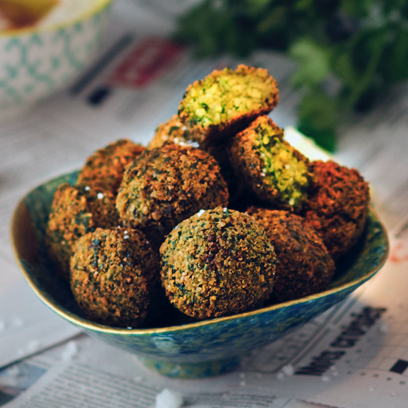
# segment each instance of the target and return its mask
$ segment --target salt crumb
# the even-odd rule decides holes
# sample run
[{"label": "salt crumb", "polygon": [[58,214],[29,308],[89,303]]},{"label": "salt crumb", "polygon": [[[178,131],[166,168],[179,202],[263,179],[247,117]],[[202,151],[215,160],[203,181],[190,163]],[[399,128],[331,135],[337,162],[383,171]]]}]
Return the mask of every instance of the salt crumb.
[{"label": "salt crumb", "polygon": [[144,377],[142,376],[136,376],[138,377],[134,377],[133,381],[137,383],[139,383],[143,381],[144,379]]},{"label": "salt crumb", "polygon": [[27,352],[30,353],[35,351],[38,350],[40,343],[38,340],[31,340],[28,344],[26,348]]},{"label": "salt crumb", "polygon": [[20,375],[21,374],[20,369],[18,366],[19,365],[13,365],[7,369],[7,376],[12,377],[16,377]]},{"label": "salt crumb", "polygon": [[387,333],[389,330],[389,328],[387,324],[386,323],[382,323],[379,328],[380,332],[383,333]]},{"label": "salt crumb", "polygon": [[329,376],[325,376],[325,375],[321,377],[321,381],[325,382],[329,382],[330,381],[330,377]]},{"label": "salt crumb", "polygon": [[245,387],[246,386],[246,382],[245,381],[241,381],[240,384],[240,386]]},{"label": "salt crumb", "polygon": [[103,199],[104,195],[104,194],[100,192],[97,194],[97,198],[99,199]]},{"label": "salt crumb", "polygon": [[198,210],[197,217],[199,217],[205,213],[205,210],[201,209],[199,212]]},{"label": "salt crumb", "polygon": [[71,341],[67,343],[61,355],[61,360],[66,361],[70,361],[78,352],[78,347],[76,342],[75,341]]},{"label": "salt crumb", "polygon": [[279,380],[283,380],[285,377],[284,373],[283,372],[279,372],[277,375],[277,379]]},{"label": "salt crumb", "polygon": [[89,191],[90,189],[90,187],[89,186],[85,186],[84,190]]},{"label": "salt crumb", "polygon": [[229,210],[225,207],[223,209],[224,214],[225,213]]},{"label": "salt crumb", "polygon": [[182,395],[176,392],[172,391],[168,389],[164,389],[163,391],[156,395],[156,408],[179,408],[183,405],[183,400]]},{"label": "salt crumb", "polygon": [[24,323],[22,319],[20,318],[15,318],[12,323],[14,327],[19,327],[23,326]]},{"label": "salt crumb", "polygon": [[292,376],[294,373],[294,367],[290,364],[288,365],[287,365],[282,368],[282,372],[287,376]]},{"label": "salt crumb", "polygon": [[125,234],[124,237],[124,239],[129,239],[129,235]]}]

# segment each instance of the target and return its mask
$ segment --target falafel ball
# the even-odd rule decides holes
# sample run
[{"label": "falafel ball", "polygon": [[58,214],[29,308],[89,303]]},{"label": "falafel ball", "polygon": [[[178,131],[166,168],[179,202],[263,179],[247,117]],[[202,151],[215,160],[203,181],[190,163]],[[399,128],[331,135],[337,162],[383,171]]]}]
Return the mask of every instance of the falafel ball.
[{"label": "falafel ball", "polygon": [[235,169],[238,176],[242,176],[248,186],[260,201],[275,208],[299,212],[306,199],[311,177],[308,165],[308,159],[283,139],[283,130],[279,127],[267,116],[260,116],[251,123],[249,127],[236,135],[231,141],[230,154],[231,164]]},{"label": "falafel ball", "polygon": [[279,303],[303,297],[326,290],[335,272],[335,265],[320,236],[311,226],[306,224],[303,218],[287,211],[279,210],[272,210],[251,207],[247,211],[258,223],[264,227],[267,235],[274,247],[278,260],[274,282],[274,289],[270,299],[271,303]]},{"label": "falafel ball", "polygon": [[266,69],[250,67],[245,65],[239,65],[235,71],[229,68],[221,70],[215,70],[204,78],[188,86],[183,99],[180,103],[178,113],[181,122],[186,124],[191,140],[197,141],[202,146],[219,144],[223,140],[245,127],[258,116],[269,113],[279,102],[279,93],[276,80],[270,75]]},{"label": "falafel ball", "polygon": [[131,164],[127,168],[116,201],[117,209],[124,224],[136,228],[141,228],[151,240],[160,245],[172,228],[201,209],[207,209],[228,204],[228,191],[226,183],[221,174],[218,164],[214,158],[204,151],[194,148],[167,143],[159,148],[145,151]]},{"label": "falafel ball", "polygon": [[356,244],[363,233],[366,221],[370,197],[368,184],[361,175],[358,170],[339,165],[332,161],[316,161],[310,163],[310,169],[314,176],[306,206],[305,217],[307,221],[321,236],[331,256],[336,260],[346,253]]},{"label": "falafel ball", "polygon": [[98,228],[93,232],[89,233],[79,239],[70,263],[71,271],[71,277],[70,282],[72,291],[79,306],[90,320],[103,324],[120,327],[138,327],[144,322],[156,300],[155,298],[159,292],[160,286],[159,258],[152,250],[143,233],[137,230],[121,228],[113,229],[104,229]]},{"label": "falafel ball", "polygon": [[194,147],[198,147],[197,143],[190,140],[188,131],[186,127],[180,120],[177,114],[172,116],[169,120],[159,125],[156,129],[155,134],[148,146],[149,149],[151,149],[162,146],[164,143],[169,142],[182,145],[191,145]]},{"label": "falafel ball", "polygon": [[160,248],[162,284],[171,303],[182,312],[197,319],[205,319],[238,313],[260,307],[272,292],[275,272],[276,256],[273,248],[263,228],[249,215],[225,208],[218,207],[207,211],[202,210],[193,216],[185,220],[172,230]]},{"label": "falafel ball", "polygon": [[88,157],[78,176],[77,185],[81,186],[98,187],[116,194],[122,180],[125,168],[131,162],[145,150],[143,146],[135,143],[127,139],[120,139],[98,150]]},{"label": "falafel ball", "polygon": [[117,227],[119,224],[119,217],[115,207],[115,198],[112,193],[97,189],[74,187],[66,183],[62,183],[57,189],[54,195],[46,230],[46,243],[48,250],[49,257],[54,265],[57,272],[63,279],[69,280],[69,261],[75,245],[78,238],[99,227],[106,228]]}]

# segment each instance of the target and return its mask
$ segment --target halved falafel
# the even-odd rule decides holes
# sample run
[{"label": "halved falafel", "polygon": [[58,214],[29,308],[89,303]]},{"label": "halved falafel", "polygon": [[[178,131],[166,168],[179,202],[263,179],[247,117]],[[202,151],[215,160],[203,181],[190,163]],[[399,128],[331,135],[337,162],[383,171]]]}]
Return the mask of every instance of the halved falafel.
[{"label": "halved falafel", "polygon": [[262,306],[265,300],[269,298],[273,288],[276,259],[275,252],[263,228],[249,215],[225,208],[218,207],[207,211],[201,211],[177,225],[167,237],[160,249],[161,257],[161,270],[162,284],[171,303],[182,312],[197,319],[204,319],[234,314]]},{"label": "halved falafel", "polygon": [[235,71],[229,68],[221,70],[215,70],[204,78],[188,86],[179,107],[178,113],[181,122],[186,125],[191,138],[204,146],[218,144],[227,137],[237,132],[246,126],[259,115],[268,114],[279,102],[279,93],[276,80],[265,69],[239,65]]},{"label": "halved falafel", "polygon": [[274,289],[270,299],[271,303],[278,303],[303,297],[326,290],[335,272],[335,265],[324,244],[322,239],[314,229],[301,217],[287,211],[279,210],[272,210],[251,207],[247,211],[260,225],[264,227],[267,235],[274,247],[278,261],[276,268]]},{"label": "halved falafel", "polygon": [[283,139],[283,130],[279,127],[267,116],[260,116],[255,120],[244,130],[236,135],[231,141],[230,154],[231,165],[235,168],[238,178],[240,175],[259,200],[275,208],[299,211],[306,200],[311,176],[308,166],[308,159],[299,152]]}]

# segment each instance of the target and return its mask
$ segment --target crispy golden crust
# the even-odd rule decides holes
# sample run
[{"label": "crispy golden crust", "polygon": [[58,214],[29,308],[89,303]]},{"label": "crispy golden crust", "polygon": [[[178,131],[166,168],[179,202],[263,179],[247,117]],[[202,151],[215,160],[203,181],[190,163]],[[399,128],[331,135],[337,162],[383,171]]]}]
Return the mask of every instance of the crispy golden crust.
[{"label": "crispy golden crust", "polygon": [[287,301],[307,296],[327,289],[335,270],[334,262],[328,252],[321,238],[313,228],[305,223],[303,218],[287,211],[272,210],[251,207],[247,211],[260,225],[264,227],[267,235],[274,247],[278,261],[276,269],[274,290],[269,301],[276,303]]},{"label": "crispy golden crust", "polygon": [[185,124],[190,134],[190,138],[203,145],[216,145],[231,135],[236,133],[246,126],[258,116],[269,113],[279,102],[279,93],[276,80],[268,74],[266,69],[250,67],[240,64],[235,71],[228,68],[221,70],[215,70],[204,78],[188,86],[183,99],[180,103],[178,113],[181,122]]},{"label": "crispy golden crust", "polygon": [[153,139],[149,142],[148,148],[151,149],[159,147],[168,142],[176,144],[185,145],[190,145],[196,142],[191,141],[189,137],[189,133],[185,125],[179,119],[178,115],[173,115],[169,120],[159,125],[156,130]]},{"label": "crispy golden crust", "polygon": [[119,222],[119,218],[115,206],[115,199],[112,193],[95,189],[85,189],[73,187],[65,183],[59,186],[54,196],[46,232],[46,242],[48,249],[50,259],[54,263],[57,273],[66,280],[69,280],[69,260],[76,242],[78,238],[93,230],[98,227],[108,228],[118,226]]},{"label": "crispy golden crust", "polygon": [[212,210],[202,211],[179,224],[167,237],[160,249],[161,255],[161,268],[162,284],[172,304],[187,315],[200,319],[204,319],[237,313],[259,307],[270,296],[273,286],[276,258],[274,250],[265,233],[264,229],[257,224],[254,219],[246,214],[224,208],[218,207]]},{"label": "crispy golden crust", "polygon": [[127,167],[123,181],[117,197],[116,205],[121,218],[126,225],[142,228],[146,234],[159,235],[163,238],[170,230],[180,222],[200,210],[228,204],[228,191],[226,183],[222,177],[217,162],[207,153],[198,149],[171,144],[166,144],[161,147],[146,151]]},{"label": "crispy golden crust", "polygon": [[370,197],[368,184],[356,169],[348,168],[331,161],[325,162],[318,161],[310,163],[310,168],[314,176],[310,191],[310,196],[306,206],[305,217],[310,225],[319,232],[329,252],[335,260],[349,251],[357,242],[363,232],[366,221]]},{"label": "crispy golden crust", "polygon": [[88,318],[96,322],[108,325],[122,327],[138,327],[143,324],[154,301],[160,286],[159,269],[159,259],[153,252],[143,233],[136,230],[122,228],[109,230],[99,228],[78,239],[76,249],[71,259],[71,289],[78,304]]},{"label": "crispy golden crust", "polygon": [[120,139],[96,151],[87,159],[85,164],[81,170],[78,177],[77,185],[82,186],[88,186],[92,188],[99,187],[116,194],[122,180],[125,168],[131,162],[142,153],[145,148],[126,139]]},{"label": "crispy golden crust", "polygon": [[236,135],[231,141],[230,154],[230,161],[236,172],[237,178],[241,177],[259,200],[269,206],[276,208],[299,212],[306,199],[311,176],[308,166],[308,160],[299,152],[283,139],[283,130],[276,125],[268,116],[260,116],[251,123],[249,127]]}]

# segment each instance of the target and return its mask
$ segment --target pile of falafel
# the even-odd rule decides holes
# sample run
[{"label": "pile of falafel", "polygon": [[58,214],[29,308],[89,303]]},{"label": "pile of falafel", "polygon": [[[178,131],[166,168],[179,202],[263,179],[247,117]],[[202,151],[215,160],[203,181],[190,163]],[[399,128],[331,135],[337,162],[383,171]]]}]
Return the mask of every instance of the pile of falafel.
[{"label": "pile of falafel", "polygon": [[159,126],[147,148],[126,139],[120,139],[94,152],[81,169],[76,185],[63,184],[58,187],[51,208],[46,234],[48,253],[58,275],[69,283],[76,301],[88,319],[105,325],[127,328],[165,326],[235,314],[307,296],[328,289],[339,259],[346,256],[363,235],[369,204],[369,186],[357,170],[338,165],[332,161],[310,161],[284,139],[283,131],[268,115],[279,102],[279,93],[276,81],[265,69],[240,65],[235,69],[216,70],[204,78],[189,85],[179,105],[178,113]]}]

